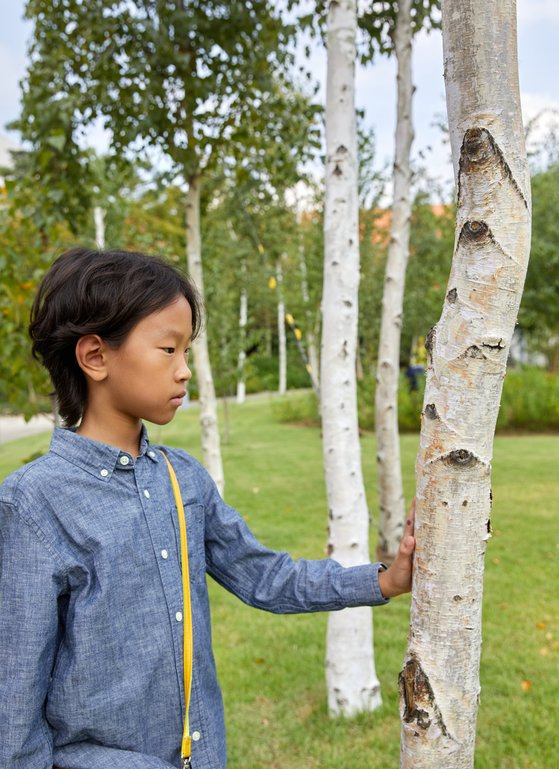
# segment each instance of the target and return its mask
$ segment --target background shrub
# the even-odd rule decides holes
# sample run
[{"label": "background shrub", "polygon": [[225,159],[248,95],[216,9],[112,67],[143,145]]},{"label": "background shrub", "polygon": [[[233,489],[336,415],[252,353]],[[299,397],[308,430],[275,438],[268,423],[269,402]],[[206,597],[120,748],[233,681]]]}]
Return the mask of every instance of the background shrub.
[{"label": "background shrub", "polygon": [[[522,430],[534,432],[559,431],[559,375],[536,368],[527,367],[519,369],[510,369],[505,379],[496,430]],[[274,401],[272,407],[275,417],[281,422],[298,422],[317,425],[320,420],[317,400],[311,390],[293,395],[289,398]],[[423,376],[418,378],[419,389],[411,391],[407,377],[401,375],[398,396],[399,426],[401,433],[419,431],[425,381]],[[374,421],[375,380],[373,376],[367,376],[358,383],[358,397],[359,425],[362,430],[374,431]]]}]

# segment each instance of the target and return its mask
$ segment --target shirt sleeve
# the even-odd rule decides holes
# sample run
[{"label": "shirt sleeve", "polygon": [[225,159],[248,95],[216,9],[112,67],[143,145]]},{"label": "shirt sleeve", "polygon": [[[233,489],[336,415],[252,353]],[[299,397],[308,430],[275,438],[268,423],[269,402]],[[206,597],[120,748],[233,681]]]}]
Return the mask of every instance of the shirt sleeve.
[{"label": "shirt sleeve", "polygon": [[239,513],[222,500],[212,480],[207,476],[208,492],[206,509],[205,536],[207,571],[219,583],[249,605],[276,613],[295,613],[337,610],[350,607],[381,605],[389,602],[382,594],[378,582],[379,563],[343,567],[333,559],[311,560],[302,559],[294,561],[288,553],[270,550],[257,541]]},{"label": "shirt sleeve", "polygon": [[58,640],[58,599],[63,591],[63,569],[53,551],[30,522],[22,519],[11,503],[0,500],[0,635],[2,652],[0,656],[0,721],[2,733],[0,743],[0,765],[5,769],[45,769],[52,766],[52,736],[45,717],[46,698]]}]

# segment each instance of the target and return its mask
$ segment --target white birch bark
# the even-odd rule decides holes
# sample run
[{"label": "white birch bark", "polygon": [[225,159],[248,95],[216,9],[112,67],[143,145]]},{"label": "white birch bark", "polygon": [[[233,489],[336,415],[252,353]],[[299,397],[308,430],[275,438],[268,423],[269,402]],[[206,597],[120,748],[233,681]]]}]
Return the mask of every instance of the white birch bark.
[{"label": "white birch bark", "polygon": [[276,270],[277,290],[278,301],[277,306],[278,347],[279,359],[279,373],[278,394],[285,395],[287,388],[287,367],[286,344],[285,315],[285,306],[283,294],[283,273],[281,263],[278,263]]},{"label": "white birch bark", "polygon": [[[246,329],[248,318],[248,294],[246,286],[247,272],[245,259],[241,259],[241,281],[242,285],[240,294],[239,313],[239,349],[237,361],[237,377],[236,400],[237,404],[243,404],[246,399],[245,368],[246,358]],[[237,242],[238,238],[231,221],[228,221],[227,225],[232,239]]]},{"label": "white birch bark", "polygon": [[[224,477],[221,454],[220,438],[217,413],[217,403],[208,349],[206,329],[202,328],[192,347],[195,372],[199,393],[201,434],[204,464],[214,480],[221,495],[224,493]],[[194,176],[189,179],[186,210],[188,271],[197,288],[202,299],[204,298],[204,288],[200,233],[200,198],[201,180],[199,176]]]},{"label": "white birch bark", "polygon": [[397,115],[393,177],[393,200],[390,239],[384,284],[375,395],[375,427],[377,450],[379,507],[379,542],[377,550],[377,559],[389,563],[395,558],[403,532],[405,511],[400,454],[398,418],[398,396],[400,345],[406,267],[408,262],[411,209],[411,180],[410,153],[413,136],[412,113],[412,59],[411,0],[400,0],[394,36],[394,43],[397,61]]},{"label": "white birch bark", "polygon": [[[245,343],[246,345],[246,329],[248,317],[248,296],[245,286],[241,290],[240,300],[239,323],[239,341],[240,347],[238,356],[237,373],[237,390],[236,401],[240,404],[244,404],[246,397],[246,388],[244,375],[246,358]],[[242,271],[244,277],[246,270],[245,264]]]},{"label": "white birch bark", "polygon": [[[310,306],[310,298],[308,286],[308,278],[304,247],[301,241],[299,248],[299,258],[301,277],[301,287],[303,303],[305,315],[307,347],[310,370],[310,376],[317,394],[319,394],[319,361],[311,309]],[[298,225],[301,227],[301,218]]]},{"label": "white birch bark", "polygon": [[98,249],[101,250],[105,250],[105,210],[100,206],[95,206],[93,212],[94,217],[95,235],[96,244]]},{"label": "white birch bark", "polygon": [[[321,402],[324,462],[329,513],[329,554],[345,566],[367,563],[369,559],[368,542],[369,519],[363,480],[357,416],[355,364],[357,340],[359,252],[357,180],[357,148],[354,97],[354,77],[357,17],[355,0],[330,1],[328,10],[326,138],[325,247],[321,360]],[[373,710],[381,705],[380,686],[374,667],[371,608],[363,607],[331,613],[328,618],[326,668],[329,712],[331,716],[350,716],[360,712]]]},{"label": "white birch bark", "polygon": [[519,98],[516,47],[515,0],[443,0],[443,32],[447,101],[457,194],[455,250],[442,317],[427,339],[429,362],[417,467],[416,547],[409,647],[400,680],[402,720],[401,769],[471,769],[474,764],[475,723],[480,691],[479,672],[484,554],[490,534],[491,485],[490,474],[494,433],[507,357],[519,306],[528,261],[530,241],[530,191]]}]

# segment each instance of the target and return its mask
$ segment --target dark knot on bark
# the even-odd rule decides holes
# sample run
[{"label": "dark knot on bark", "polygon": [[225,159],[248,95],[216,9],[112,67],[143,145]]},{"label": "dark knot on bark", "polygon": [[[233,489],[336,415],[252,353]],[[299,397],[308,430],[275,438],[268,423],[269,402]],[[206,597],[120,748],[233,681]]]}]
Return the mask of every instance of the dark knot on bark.
[{"label": "dark knot on bark", "polygon": [[485,222],[473,220],[474,221],[467,221],[462,228],[461,238],[468,242],[473,243],[480,244],[488,242],[491,239],[490,230]]},{"label": "dark knot on bark", "polygon": [[475,127],[469,129],[465,132],[462,147],[462,158],[468,167],[464,170],[476,170],[481,168],[490,163],[496,154],[494,145],[494,141],[490,133],[484,128]]}]

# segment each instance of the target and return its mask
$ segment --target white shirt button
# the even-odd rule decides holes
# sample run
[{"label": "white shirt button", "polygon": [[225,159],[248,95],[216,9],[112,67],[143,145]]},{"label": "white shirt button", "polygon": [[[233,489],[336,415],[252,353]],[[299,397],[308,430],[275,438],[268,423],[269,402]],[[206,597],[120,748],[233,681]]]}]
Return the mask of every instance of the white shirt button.
[{"label": "white shirt button", "polygon": [[198,731],[194,731],[191,736],[193,741],[197,741],[200,740],[201,736],[201,733]]},{"label": "white shirt button", "polygon": [[104,468],[100,470],[100,474],[102,477],[106,477],[109,475],[109,471],[105,468]]},{"label": "white shirt button", "polygon": [[160,555],[161,553],[161,556],[165,561],[168,557],[168,552],[166,549],[162,549]]},{"label": "white shirt button", "polygon": [[155,459],[155,452],[151,450],[149,451],[148,452],[148,456],[153,459],[154,457]]},{"label": "white shirt button", "polygon": [[125,466],[129,464],[130,460],[128,456],[124,455],[122,456],[121,456],[119,460],[121,465]]},{"label": "white shirt button", "polygon": [[181,622],[183,618],[183,616],[182,612],[178,611],[177,613],[176,611],[175,617],[177,622]]},{"label": "white shirt button", "polygon": [[150,492],[146,489],[144,489],[144,493],[143,491],[144,496],[148,499],[150,498]]}]

